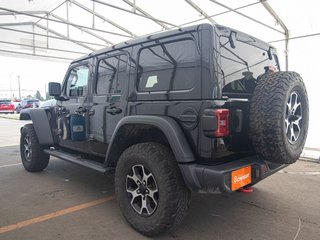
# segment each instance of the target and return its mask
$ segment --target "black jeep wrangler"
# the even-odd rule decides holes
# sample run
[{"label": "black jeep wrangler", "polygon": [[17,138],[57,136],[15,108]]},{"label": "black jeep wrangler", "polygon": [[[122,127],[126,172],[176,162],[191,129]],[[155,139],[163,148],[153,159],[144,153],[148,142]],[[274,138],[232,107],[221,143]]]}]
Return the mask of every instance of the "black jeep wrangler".
[{"label": "black jeep wrangler", "polygon": [[49,83],[49,94],[57,99],[57,105],[49,109],[27,109],[21,111],[20,119],[33,121],[21,128],[21,159],[26,170],[31,172],[40,171],[48,167],[49,155],[105,173],[115,172],[115,191],[122,213],[130,225],[140,233],[151,236],[161,233],[181,223],[187,212],[190,200],[190,192],[232,192],[247,186],[251,186],[297,160],[301,153],[306,139],[308,124],[308,98],[302,78],[297,73],[280,71],[276,50],[265,42],[233,29],[218,25],[201,24],[136,39],[91,53],[72,62],[62,83]]}]

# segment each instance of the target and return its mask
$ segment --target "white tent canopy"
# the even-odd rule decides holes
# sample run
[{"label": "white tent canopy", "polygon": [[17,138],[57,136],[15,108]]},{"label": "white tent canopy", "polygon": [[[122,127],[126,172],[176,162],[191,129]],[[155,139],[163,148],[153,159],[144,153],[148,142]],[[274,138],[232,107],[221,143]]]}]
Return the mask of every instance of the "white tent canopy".
[{"label": "white tent canopy", "polygon": [[64,60],[72,59],[87,52],[144,35],[198,23],[204,22],[224,24],[254,35],[268,41],[285,39],[287,33],[285,25],[280,18],[276,19],[269,13],[274,13],[268,8],[269,3],[265,1],[244,0],[240,1],[190,0],[153,0],[110,0],[106,1],[98,0],[53,0],[49,1],[23,0],[5,0],[0,7],[0,31],[2,38],[0,42],[0,54],[10,54],[17,53],[42,57],[49,57]]}]

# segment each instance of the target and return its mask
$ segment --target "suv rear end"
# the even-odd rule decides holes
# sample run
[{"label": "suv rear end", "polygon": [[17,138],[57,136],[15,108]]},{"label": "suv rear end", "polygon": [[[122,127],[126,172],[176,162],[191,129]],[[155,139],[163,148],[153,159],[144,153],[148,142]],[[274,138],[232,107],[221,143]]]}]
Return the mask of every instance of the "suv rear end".
[{"label": "suv rear end", "polygon": [[0,113],[14,113],[15,109],[14,104],[10,101],[12,100],[0,100]]},{"label": "suv rear end", "polygon": [[[231,192],[247,185],[252,185],[297,160],[302,150],[306,136],[308,113],[306,93],[300,76],[296,73],[278,72],[280,68],[276,51],[272,46],[253,37],[232,29],[217,25],[213,30],[213,51],[209,53],[212,57],[213,74],[202,78],[202,84],[207,87],[203,97],[203,104],[201,114],[199,141],[200,150],[197,163],[188,165],[180,165],[185,177],[185,181],[196,191],[219,192]],[[302,104],[306,105],[302,112]]]}]

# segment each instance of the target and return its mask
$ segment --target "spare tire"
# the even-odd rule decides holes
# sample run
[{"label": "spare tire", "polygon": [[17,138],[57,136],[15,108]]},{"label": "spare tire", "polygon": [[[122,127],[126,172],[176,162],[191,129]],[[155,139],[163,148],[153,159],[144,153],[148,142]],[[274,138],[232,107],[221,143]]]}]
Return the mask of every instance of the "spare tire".
[{"label": "spare tire", "polygon": [[309,114],[307,93],[301,76],[295,72],[270,72],[263,75],[259,78],[250,103],[250,135],[254,149],[263,158],[274,163],[289,164],[294,163],[299,157],[302,152],[307,136]]}]

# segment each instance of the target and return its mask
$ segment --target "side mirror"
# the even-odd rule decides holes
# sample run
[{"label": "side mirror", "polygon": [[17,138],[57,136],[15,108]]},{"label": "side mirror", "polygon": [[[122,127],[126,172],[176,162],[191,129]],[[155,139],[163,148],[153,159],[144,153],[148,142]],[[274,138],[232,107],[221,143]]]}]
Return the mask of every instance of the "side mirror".
[{"label": "side mirror", "polygon": [[52,96],[57,97],[61,96],[61,84],[56,82],[49,82],[48,88],[49,92],[49,96]]}]

